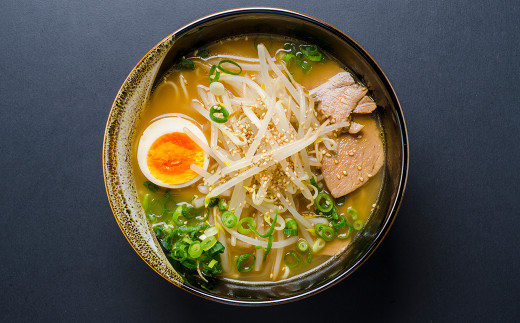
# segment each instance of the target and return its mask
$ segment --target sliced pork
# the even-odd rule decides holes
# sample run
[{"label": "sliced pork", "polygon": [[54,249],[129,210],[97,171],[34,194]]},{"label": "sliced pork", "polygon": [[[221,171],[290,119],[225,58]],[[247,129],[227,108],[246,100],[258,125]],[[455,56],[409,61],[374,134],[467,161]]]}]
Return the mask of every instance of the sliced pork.
[{"label": "sliced pork", "polygon": [[349,120],[351,113],[356,113],[365,114],[370,113],[375,110],[377,106],[371,98],[366,96],[367,90],[365,87],[355,82],[351,74],[347,72],[340,72],[321,85],[313,89],[309,92],[314,101],[318,103],[318,107],[324,115],[333,119],[337,122],[341,122]]},{"label": "sliced pork", "polygon": [[379,130],[376,123],[373,119],[362,120],[364,126],[359,133],[354,135],[348,134],[342,135],[336,139],[337,145],[336,152],[330,151],[330,157],[324,156],[322,162],[322,173],[326,184],[332,196],[336,198],[343,196],[352,192],[363,185],[374,175],[381,169],[384,161],[384,152]]}]

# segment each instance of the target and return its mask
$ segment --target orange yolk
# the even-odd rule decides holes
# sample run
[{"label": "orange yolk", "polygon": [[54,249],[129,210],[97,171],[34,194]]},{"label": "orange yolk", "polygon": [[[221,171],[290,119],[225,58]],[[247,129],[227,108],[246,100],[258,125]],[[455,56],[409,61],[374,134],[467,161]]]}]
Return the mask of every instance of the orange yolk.
[{"label": "orange yolk", "polygon": [[203,167],[205,159],[204,152],[195,142],[184,133],[178,132],[172,132],[164,135],[158,138],[151,146],[147,154],[147,165],[152,175],[162,182],[171,185],[176,185],[186,183],[199,175],[190,169],[190,165],[193,164]]}]

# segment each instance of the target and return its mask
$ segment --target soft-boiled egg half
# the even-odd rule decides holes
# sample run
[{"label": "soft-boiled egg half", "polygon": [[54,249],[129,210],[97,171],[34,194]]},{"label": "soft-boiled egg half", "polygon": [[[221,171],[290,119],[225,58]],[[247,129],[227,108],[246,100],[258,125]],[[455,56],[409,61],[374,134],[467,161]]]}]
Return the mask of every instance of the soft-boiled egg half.
[{"label": "soft-boiled egg half", "polygon": [[206,170],[209,163],[209,159],[207,155],[201,147],[184,132],[185,127],[198,138],[207,145],[207,140],[200,128],[192,122],[180,117],[166,117],[153,122],[143,133],[140,139],[138,147],[137,156],[139,166],[145,177],[154,184],[164,187],[171,188],[180,188],[188,186],[199,180],[200,176],[189,167],[194,164]]}]

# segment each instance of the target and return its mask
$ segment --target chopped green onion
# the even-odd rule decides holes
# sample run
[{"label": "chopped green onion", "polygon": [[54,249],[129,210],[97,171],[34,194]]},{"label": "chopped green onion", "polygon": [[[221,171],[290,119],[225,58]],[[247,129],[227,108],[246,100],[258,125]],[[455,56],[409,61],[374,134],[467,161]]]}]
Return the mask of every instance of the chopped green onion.
[{"label": "chopped green onion", "polygon": [[293,251],[289,251],[291,252],[286,253],[284,257],[284,262],[288,268],[293,268],[299,265],[300,263],[300,259],[298,255]]},{"label": "chopped green onion", "polygon": [[270,235],[268,239],[267,249],[266,247],[263,257],[263,261],[265,261],[266,258],[272,247],[273,239],[273,235]]},{"label": "chopped green onion", "polygon": [[[328,194],[324,192],[320,192],[316,198],[314,202],[315,207],[320,211],[325,213],[329,213],[333,208],[334,207],[334,203],[332,197]],[[321,201],[324,200],[324,202]]]},{"label": "chopped green onion", "polygon": [[296,47],[294,43],[285,43],[283,48],[286,50],[290,50],[292,52],[296,52]]},{"label": "chopped green onion", "polygon": [[220,197],[216,196],[218,197],[214,197],[210,199],[208,205],[207,203],[207,207],[211,208],[217,206],[220,200]]},{"label": "chopped green onion", "polygon": [[291,68],[293,64],[297,59],[295,55],[291,53],[281,56],[284,61],[288,69],[290,69]]},{"label": "chopped green onion", "polygon": [[188,244],[188,245],[192,243],[193,243],[193,241],[187,237],[183,237],[182,241]]},{"label": "chopped green onion", "polygon": [[318,185],[314,176],[313,175],[310,179],[310,183],[316,188],[318,192],[321,192],[321,189]]},{"label": "chopped green onion", "polygon": [[316,45],[300,45],[300,49],[303,54],[306,55],[316,55],[320,52],[319,51]]},{"label": "chopped green onion", "polygon": [[208,224],[203,223],[201,224],[200,224],[192,226],[188,226],[184,225],[176,228],[172,231],[172,235],[182,235],[188,233],[194,233],[199,232],[205,230],[210,227]]},{"label": "chopped green onion", "polygon": [[218,262],[216,259],[212,259],[209,263],[208,266],[209,268],[213,268]]},{"label": "chopped green onion", "polygon": [[224,252],[225,248],[218,240],[215,245],[210,249],[206,252],[207,255],[211,257],[216,257],[214,256],[218,254]]},{"label": "chopped green onion", "polygon": [[207,58],[209,55],[209,50],[207,49],[202,49],[204,50],[200,50],[198,53],[198,56],[202,58]]},{"label": "chopped green onion", "polygon": [[[233,75],[239,75],[242,71],[242,67],[237,63],[232,60],[227,59],[225,60],[220,61],[217,67],[219,70],[225,73]],[[224,63],[228,63],[231,64],[235,66],[240,70],[237,72],[230,71],[222,67],[223,62]]]},{"label": "chopped green onion", "polygon": [[186,59],[182,59],[176,64],[176,68],[180,70],[194,70],[195,67],[193,62],[190,60]]},{"label": "chopped green onion", "polygon": [[359,220],[358,220],[353,223],[353,225],[354,229],[358,231],[362,229],[364,224],[363,221]]},{"label": "chopped green onion", "polygon": [[158,191],[159,190],[159,186],[149,181],[145,181],[143,184],[149,191],[154,193]]},{"label": "chopped green onion", "polygon": [[[205,213],[203,212],[201,213],[205,215],[201,217],[199,217],[201,216],[197,217],[195,218],[200,221],[204,221],[208,219],[209,217],[210,210],[211,209],[207,208]],[[200,213],[198,214],[200,215]]]},{"label": "chopped green onion", "polygon": [[293,236],[298,235],[298,227],[297,222],[293,219],[291,219],[286,222],[286,226],[283,232],[286,235]]},{"label": "chopped green onion", "polygon": [[196,242],[191,243],[188,249],[188,253],[190,257],[195,259],[199,257],[203,252],[203,250],[199,241],[194,241]]},{"label": "chopped green onion", "polygon": [[351,207],[350,206],[347,210],[347,214],[353,219],[351,220],[357,220],[358,216],[358,214],[357,210]]},{"label": "chopped green onion", "polygon": [[155,234],[158,239],[162,239],[165,236],[164,231],[164,227],[161,225],[159,225],[155,227],[154,226],[153,230]]},{"label": "chopped green onion", "polygon": [[237,223],[237,218],[233,212],[229,211],[226,211],[222,213],[221,218],[222,224],[227,228],[234,228]]},{"label": "chopped green onion", "polygon": [[187,257],[188,255],[185,250],[184,248],[176,248],[171,251],[170,257],[175,260],[180,262],[184,261]]},{"label": "chopped green onion", "polygon": [[320,62],[324,60],[323,54],[320,52],[316,45],[302,45],[301,44],[300,49],[303,55],[308,59],[315,62]]},{"label": "chopped green onion", "polygon": [[182,262],[181,263],[183,266],[191,270],[195,270],[197,267],[197,262],[195,260],[187,258]]},{"label": "chopped green onion", "polygon": [[242,273],[249,272],[254,268],[254,265],[256,260],[256,256],[251,254],[243,254],[238,257],[236,264],[237,270]]},{"label": "chopped green onion", "polygon": [[162,238],[161,244],[166,250],[170,251],[172,249],[173,241],[171,237],[171,236],[167,237],[166,236],[163,240]]},{"label": "chopped green onion", "polygon": [[224,199],[220,199],[218,205],[219,211],[222,212],[226,211],[228,207],[228,205]]},{"label": "chopped green onion", "polygon": [[182,214],[183,216],[188,219],[192,219],[200,215],[200,210],[194,207],[185,207],[184,209],[183,207]]},{"label": "chopped green onion", "polygon": [[318,238],[314,243],[312,247],[312,252],[315,253],[319,252],[324,247],[326,243],[324,239],[320,238]]},{"label": "chopped green onion", "polygon": [[311,66],[308,62],[301,60],[298,62],[300,66],[303,70],[304,74],[306,74],[310,73],[312,69],[312,64]]},{"label": "chopped green onion", "polygon": [[267,248],[265,248],[259,245],[255,246],[256,249],[264,249],[263,260],[264,262],[266,258],[272,247],[273,237],[273,235],[270,235],[268,238]]},{"label": "chopped green onion", "polygon": [[306,240],[302,239],[300,239],[299,241],[298,239],[297,247],[300,252],[306,252],[308,250],[309,246],[308,242]]},{"label": "chopped green onion", "polygon": [[214,235],[206,238],[201,242],[201,246],[202,250],[206,251],[212,248],[217,242],[217,240],[215,236]]},{"label": "chopped green onion", "polygon": [[[229,117],[229,113],[223,105],[218,104],[216,105],[211,106],[209,114],[211,120],[217,123],[226,123]],[[222,117],[218,116],[215,116],[216,113],[222,114]]]},{"label": "chopped green onion", "polygon": [[[252,232],[251,228],[255,228],[257,224],[254,218],[250,217],[246,217],[241,219],[238,222],[238,232],[242,234],[248,234]],[[245,222],[247,225],[245,228],[243,225]]]},{"label": "chopped green onion", "polygon": [[182,212],[184,208],[184,205],[179,205],[174,212],[172,216],[172,219],[175,224],[179,226],[183,225],[184,223],[184,221],[178,218],[181,216],[182,216]]},{"label": "chopped green onion", "polygon": [[331,222],[332,226],[336,229],[340,229],[344,227],[347,223],[346,224],[346,220],[344,216],[340,215],[338,219],[336,220],[332,220]]},{"label": "chopped green onion", "polygon": [[216,235],[218,233],[218,229],[214,226],[209,228],[204,231],[204,235],[208,236],[207,237]]},{"label": "chopped green onion", "polygon": [[354,229],[352,225],[347,222],[346,225],[348,231],[344,233],[337,233],[336,236],[338,239],[342,239],[343,240],[347,239],[351,236]]},{"label": "chopped green onion", "polygon": [[208,78],[210,83],[212,83],[218,81],[220,77],[220,71],[217,70],[217,66],[216,65],[212,65],[209,71],[209,73]]},{"label": "chopped green onion", "polygon": [[290,236],[294,236],[298,235],[298,230],[296,229],[284,229],[283,232],[285,235]]},{"label": "chopped green onion", "polygon": [[[250,225],[252,224],[248,222],[249,229],[259,236],[263,238],[266,238],[272,235],[274,231],[277,222],[278,214],[278,209],[276,209],[275,212],[275,216],[272,223],[270,228],[265,234],[261,234],[257,232],[256,227],[256,221],[255,221],[253,226]],[[239,223],[239,229],[240,227],[240,221]]]},{"label": "chopped green onion", "polygon": [[334,229],[322,223],[318,223],[314,226],[315,232],[318,236],[326,241],[331,241],[335,238],[335,233]]}]

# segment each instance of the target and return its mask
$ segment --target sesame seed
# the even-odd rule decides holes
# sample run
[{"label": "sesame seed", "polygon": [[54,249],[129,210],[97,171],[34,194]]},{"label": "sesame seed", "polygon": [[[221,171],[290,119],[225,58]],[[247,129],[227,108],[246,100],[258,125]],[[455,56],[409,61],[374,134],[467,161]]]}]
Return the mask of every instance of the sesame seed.
[{"label": "sesame seed", "polygon": [[354,154],[354,152],[350,151],[348,153],[349,156],[353,156]]},{"label": "sesame seed", "polygon": [[372,176],[373,175],[369,173],[368,172],[367,177],[371,178]]},{"label": "sesame seed", "polygon": [[339,179],[341,179],[341,176],[338,174],[335,176]]},{"label": "sesame seed", "polygon": [[364,181],[363,177],[359,177],[359,181],[363,182]]},{"label": "sesame seed", "polygon": [[334,163],[337,164],[339,163],[337,159],[334,159]]},{"label": "sesame seed", "polygon": [[347,173],[344,169],[343,174],[343,175],[347,176]]},{"label": "sesame seed", "polygon": [[363,168],[359,165],[358,164],[357,168],[360,172],[362,169]]}]

